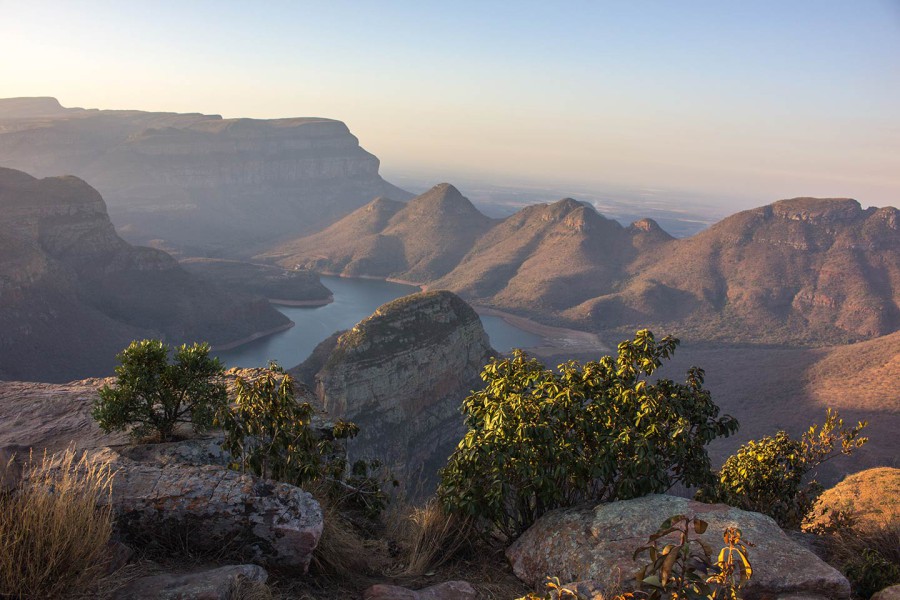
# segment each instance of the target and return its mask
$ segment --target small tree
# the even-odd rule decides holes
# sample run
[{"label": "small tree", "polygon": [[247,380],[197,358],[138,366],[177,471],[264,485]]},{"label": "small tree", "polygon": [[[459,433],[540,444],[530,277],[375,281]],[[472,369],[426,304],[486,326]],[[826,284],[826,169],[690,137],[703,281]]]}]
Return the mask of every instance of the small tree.
[{"label": "small tree", "polygon": [[384,508],[387,498],[381,487],[381,482],[369,472],[377,466],[377,462],[358,461],[351,466],[346,459],[342,441],[356,436],[360,428],[352,422],[338,420],[329,430],[314,431],[312,427],[313,406],[306,402],[297,402],[293,378],[275,363],[271,363],[262,375],[251,382],[239,377],[235,380],[236,396],[234,406],[224,408],[217,417],[226,434],[222,445],[233,457],[231,468],[299,486],[319,485],[340,507],[364,510],[367,515],[375,516]]},{"label": "small tree", "polygon": [[845,427],[837,412],[828,408],[825,423],[820,427],[813,424],[798,441],[782,430],[759,440],[752,440],[740,447],[736,453],[727,459],[719,472],[716,483],[703,489],[697,495],[699,500],[725,503],[739,508],[769,515],[783,528],[798,529],[823,489],[816,481],[807,477],[817,466],[841,454],[850,455],[867,442],[860,434],[867,424],[861,421],[854,427]]},{"label": "small tree", "polygon": [[476,518],[485,518],[506,538],[516,537],[544,513],[555,508],[583,503],[627,499],[665,491],[677,482],[690,486],[708,483],[713,479],[706,447],[714,439],[736,431],[738,424],[731,416],[718,417],[719,410],[703,386],[703,370],[690,368],[685,385],[664,378],[651,383],[648,379],[674,351],[679,341],[669,336],[657,343],[650,331],[641,330],[633,340],[619,343],[617,358],[607,357],[581,365],[573,360],[560,366],[558,371],[547,370],[541,363],[516,350],[512,359],[495,359],[484,368],[485,388],[464,399],[463,408],[469,430],[441,472],[440,497],[448,510]]},{"label": "small tree", "polygon": [[104,432],[130,430],[130,435],[136,439],[155,434],[161,442],[172,439],[178,423],[190,423],[195,431],[203,431],[212,426],[216,413],[227,404],[226,387],[221,379],[224,369],[217,358],[209,356],[210,346],[206,344],[183,345],[177,348],[173,363],[169,362],[170,347],[157,339],[133,342],[116,357],[121,364],[115,368],[117,382],[111,387],[106,385],[99,392],[99,397],[93,402],[92,415]]}]

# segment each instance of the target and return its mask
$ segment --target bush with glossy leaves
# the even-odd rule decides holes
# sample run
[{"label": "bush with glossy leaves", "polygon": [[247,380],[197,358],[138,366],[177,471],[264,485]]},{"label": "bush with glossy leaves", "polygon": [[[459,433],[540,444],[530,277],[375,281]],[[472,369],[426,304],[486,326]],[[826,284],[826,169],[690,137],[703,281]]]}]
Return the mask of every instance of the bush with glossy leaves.
[{"label": "bush with glossy leaves", "polygon": [[438,495],[448,511],[482,520],[490,531],[508,539],[516,537],[543,514],[556,508],[585,503],[627,499],[665,491],[677,483],[692,486],[711,483],[713,477],[706,446],[715,439],[737,431],[737,420],[720,414],[703,384],[703,370],[691,368],[684,384],[665,379],[650,381],[650,376],[672,355],[679,341],[670,337],[657,341],[649,330],[640,330],[634,339],[620,343],[617,357],[608,356],[582,365],[572,360],[551,371],[519,350],[511,358],[493,359],[482,372],[486,386],[462,402],[468,431],[442,471]]}]

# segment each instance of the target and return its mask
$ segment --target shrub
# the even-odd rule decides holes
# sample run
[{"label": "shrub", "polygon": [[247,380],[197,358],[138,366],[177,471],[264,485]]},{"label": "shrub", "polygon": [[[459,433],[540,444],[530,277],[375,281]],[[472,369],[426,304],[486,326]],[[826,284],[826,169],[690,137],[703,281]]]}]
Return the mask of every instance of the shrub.
[{"label": "shrub", "polygon": [[717,483],[698,492],[698,500],[721,502],[746,510],[764,513],[772,517],[784,528],[798,529],[823,489],[815,480],[808,481],[807,475],[820,464],[840,454],[849,455],[868,441],[859,434],[867,423],[861,421],[856,427],[846,428],[836,412],[828,409],[825,422],[820,428],[814,424],[798,441],[782,430],[772,436],[749,442],[740,447],[737,453],[728,458],[719,472]]},{"label": "shrub", "polygon": [[849,512],[840,511],[833,521],[817,529],[825,540],[830,563],[838,567],[848,577],[854,595],[864,599],[889,586],[900,584],[900,520],[893,516],[887,520],[879,523],[864,522]]},{"label": "shrub", "polygon": [[360,429],[351,422],[337,421],[329,432],[314,432],[311,426],[314,410],[309,403],[296,401],[293,378],[273,362],[262,376],[249,382],[240,377],[235,380],[236,397],[234,407],[226,407],[220,411],[217,421],[225,431],[223,446],[234,458],[232,468],[295,485],[316,484],[317,488],[323,489],[340,508],[362,510],[369,516],[375,516],[384,508],[387,498],[377,477],[371,473],[380,466],[375,462],[358,461],[351,466],[346,460],[341,441],[354,437]]},{"label": "shrub", "polygon": [[706,447],[712,440],[735,432],[739,424],[729,416],[718,418],[719,410],[703,386],[703,370],[690,368],[685,385],[664,378],[651,383],[648,378],[672,355],[679,341],[668,336],[657,343],[649,330],[641,330],[633,340],[619,343],[617,358],[607,356],[583,365],[571,360],[553,372],[517,349],[511,359],[493,359],[482,372],[486,387],[466,398],[462,404],[469,430],[442,471],[438,494],[447,509],[464,516],[486,519],[503,537],[514,538],[548,510],[580,503],[632,498],[665,491],[677,482],[690,486],[710,483],[713,477]]},{"label": "shrub", "polygon": [[203,431],[212,426],[215,415],[227,402],[226,388],[221,379],[224,370],[218,359],[209,357],[209,344],[182,345],[176,350],[173,363],[169,362],[170,347],[157,339],[133,342],[116,357],[121,364],[115,368],[116,380],[113,387],[104,385],[93,405],[92,415],[104,432],[129,430],[133,439],[154,435],[161,441],[168,441],[173,437],[177,424],[190,422],[196,432]]},{"label": "shrub", "polygon": [[[46,456],[39,462],[26,464],[20,489],[0,496],[0,596],[15,598],[58,598],[92,593],[97,582],[105,573],[108,562],[108,545],[112,529],[112,518],[108,498],[111,491],[111,474],[108,468],[87,464],[83,457],[78,459],[72,450],[55,461]],[[106,501],[101,509],[98,504],[105,496]]]}]

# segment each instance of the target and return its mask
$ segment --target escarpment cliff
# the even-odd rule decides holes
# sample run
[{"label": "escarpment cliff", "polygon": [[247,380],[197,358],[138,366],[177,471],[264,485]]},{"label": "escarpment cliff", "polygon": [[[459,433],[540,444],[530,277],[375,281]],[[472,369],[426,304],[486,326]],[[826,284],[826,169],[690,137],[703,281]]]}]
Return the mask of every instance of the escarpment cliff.
[{"label": "escarpment cliff", "polygon": [[91,182],[105,197],[113,220],[126,238],[140,244],[161,238],[169,247],[192,250],[195,254],[237,255],[270,246],[280,237],[315,232],[381,194],[404,200],[412,196],[379,177],[379,159],[364,150],[343,122],[323,118],[253,119],[224,119],[217,115],[165,113],[64,108],[53,98],[0,99],[0,165],[24,170],[39,176],[73,174]]},{"label": "escarpment cliff", "polygon": [[19,171],[0,168],[0,379],[24,379],[58,381],[111,373],[116,354],[133,339],[160,337],[174,343],[208,341],[214,345],[233,342],[260,332],[288,326],[291,322],[260,297],[232,293],[187,273],[168,253],[129,245],[116,234],[99,193],[80,179],[72,176],[38,179]]},{"label": "escarpment cliff", "polygon": [[362,431],[348,448],[351,458],[369,457],[382,459],[395,474],[413,482],[420,476],[426,486],[434,484],[436,474],[465,431],[460,410],[461,402],[471,390],[480,386],[479,373],[493,352],[479,318],[472,308],[451,292],[440,291],[415,294],[384,304],[371,316],[330,342],[331,352],[316,352],[313,358],[321,364],[315,376],[317,396],[331,418],[344,418],[358,423]]}]

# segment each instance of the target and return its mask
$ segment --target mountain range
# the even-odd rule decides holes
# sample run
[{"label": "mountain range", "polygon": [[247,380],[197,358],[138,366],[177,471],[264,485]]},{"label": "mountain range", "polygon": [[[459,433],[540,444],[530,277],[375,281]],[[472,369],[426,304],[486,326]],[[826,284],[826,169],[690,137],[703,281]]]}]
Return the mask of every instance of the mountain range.
[{"label": "mountain range", "polygon": [[185,271],[172,256],[156,249],[131,246],[116,234],[100,193],[73,175],[39,179],[20,171],[0,167],[0,379],[59,381],[112,372],[116,354],[134,339],[158,337],[173,343],[201,341],[224,345],[292,325],[262,297],[227,290]]},{"label": "mountain range", "polygon": [[442,183],[406,204],[378,198],[319,233],[285,243],[259,257],[289,268],[305,268],[351,276],[375,276],[405,280],[434,289],[450,289],[471,302],[595,331],[623,333],[647,326],[691,339],[771,343],[842,343],[885,335],[900,329],[900,211],[892,207],[863,209],[855,199],[794,198],[738,213],[687,239],[674,239],[649,218],[625,226],[600,215],[592,206],[567,198],[554,203],[530,206],[503,220],[488,219],[451,185]]},{"label": "mountain range", "polygon": [[413,196],[379,177],[379,160],[362,148],[343,122],[323,118],[251,119],[225,119],[217,115],[167,113],[130,110],[90,110],[62,107],[55,98],[0,98],[0,164],[42,177],[71,173],[91,183],[104,197],[117,230],[132,243],[150,244],[196,256],[241,256],[271,245],[271,241],[317,231],[380,194],[404,200]]}]

